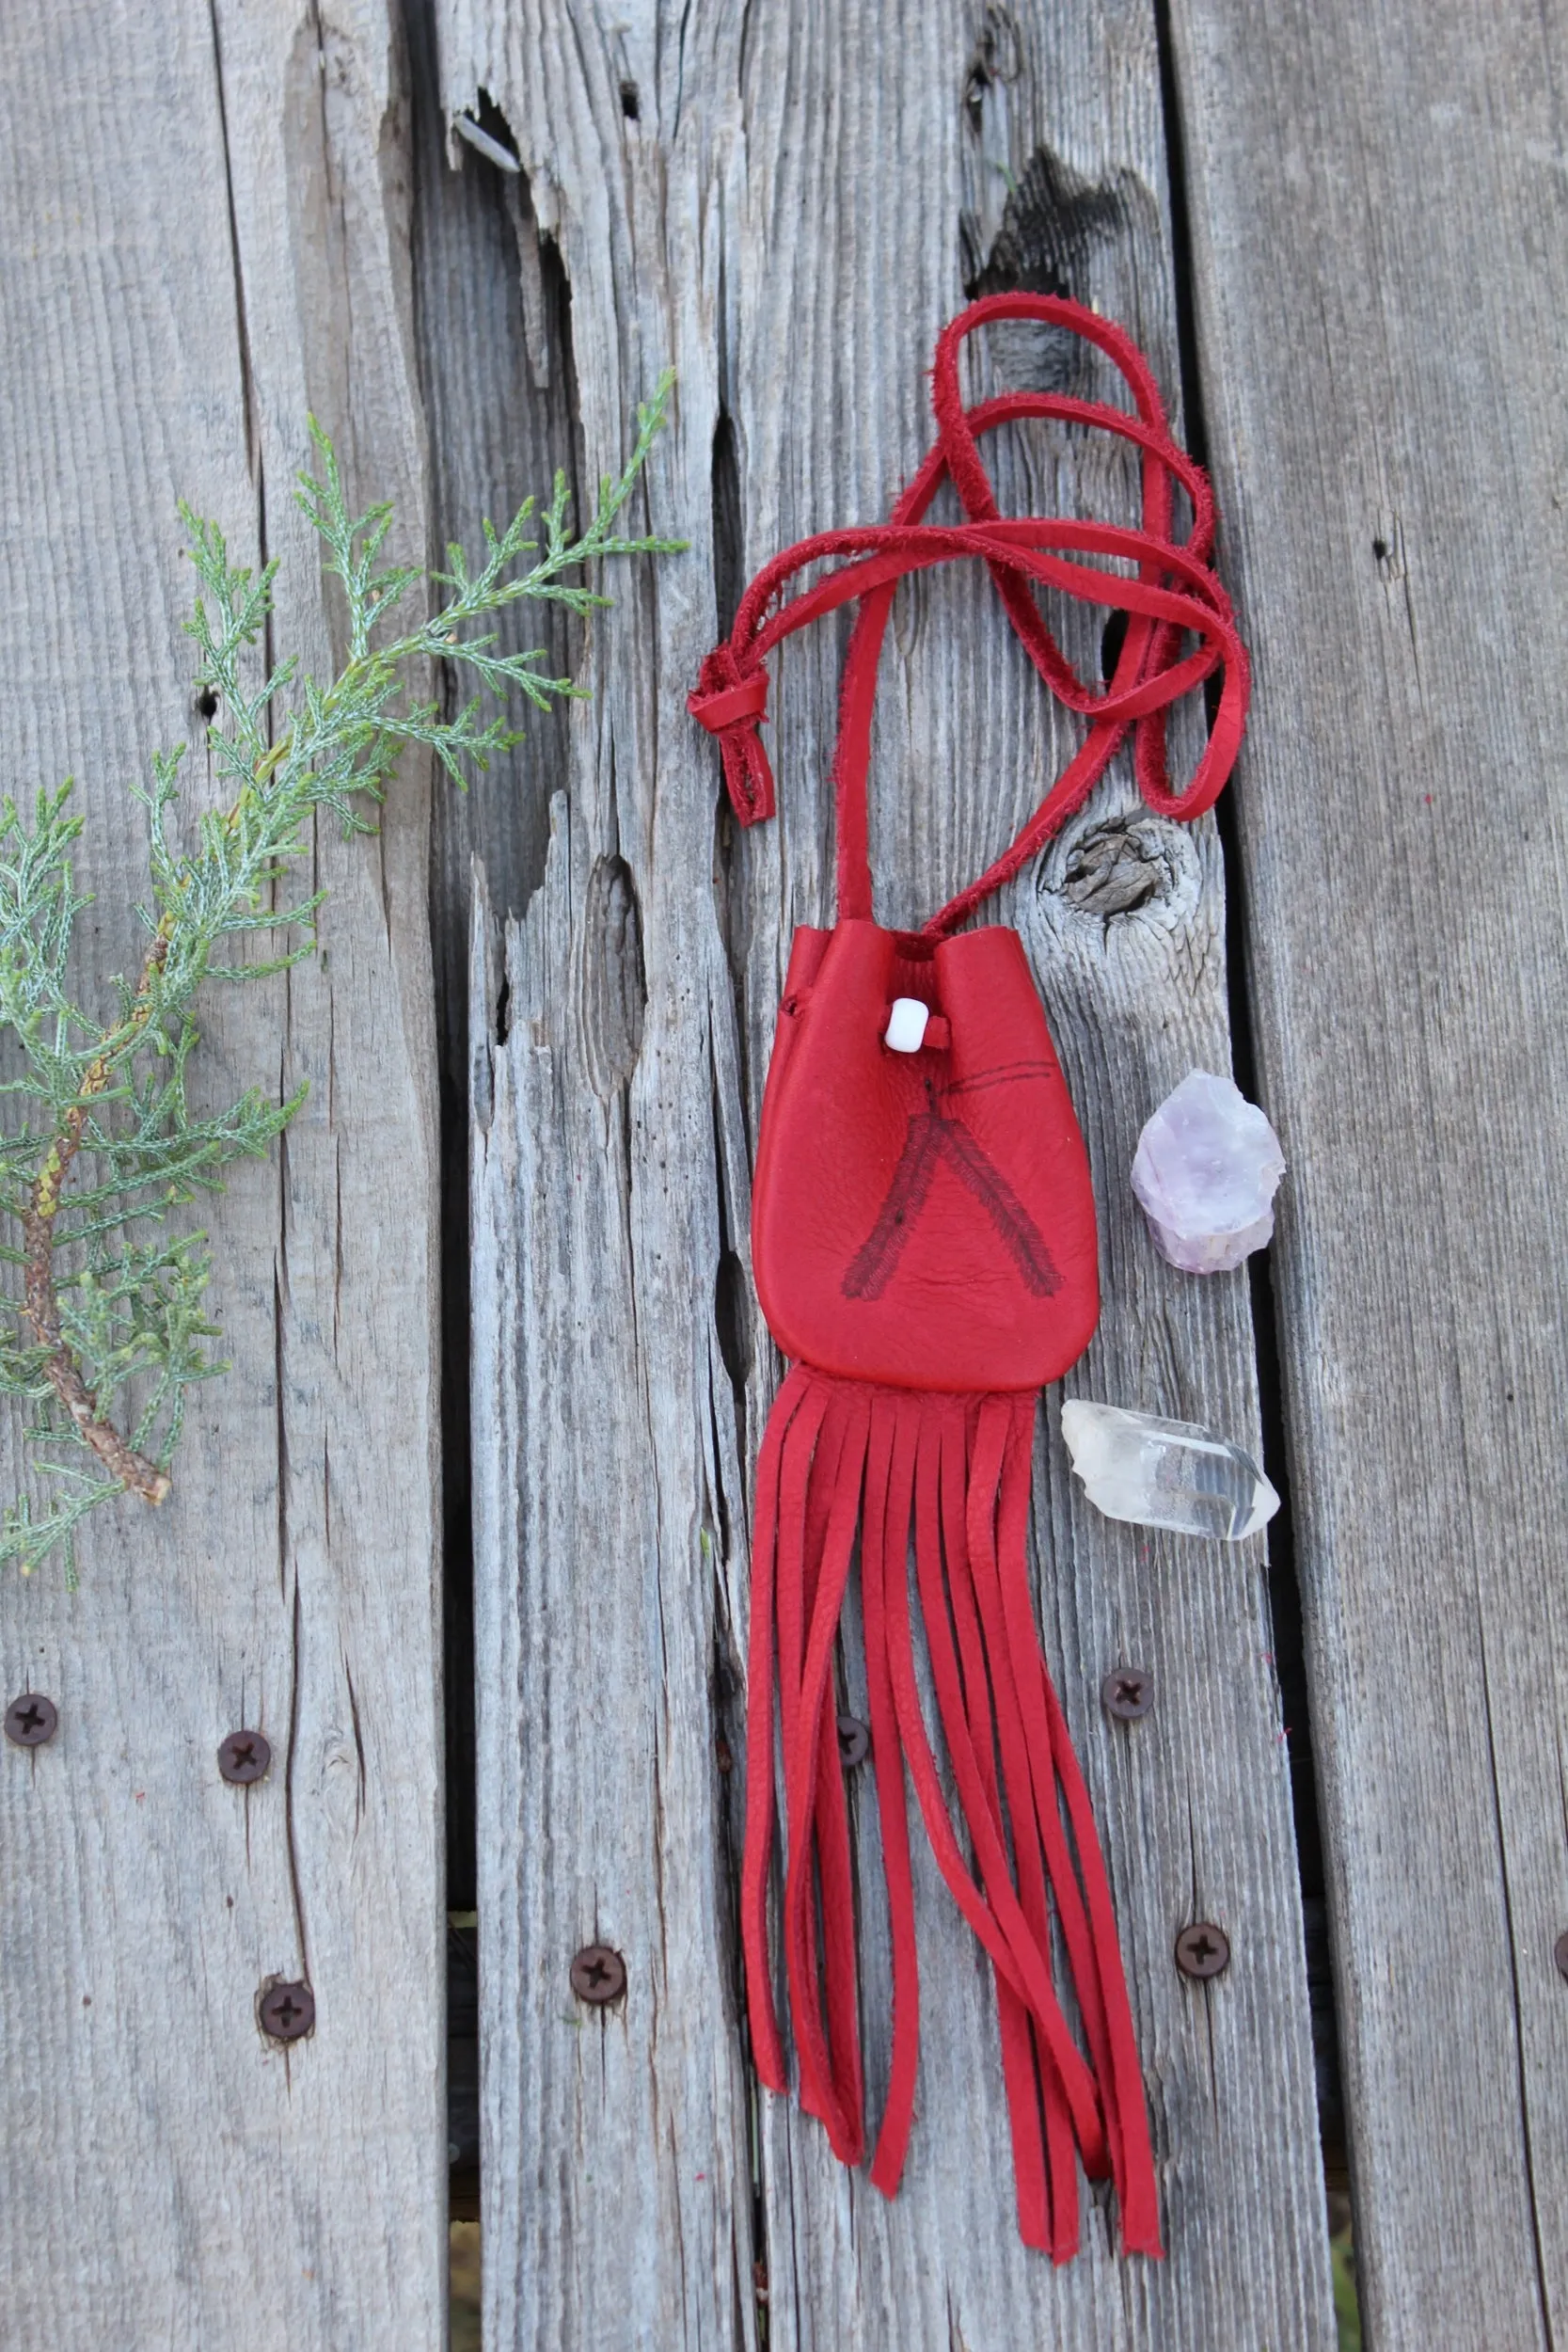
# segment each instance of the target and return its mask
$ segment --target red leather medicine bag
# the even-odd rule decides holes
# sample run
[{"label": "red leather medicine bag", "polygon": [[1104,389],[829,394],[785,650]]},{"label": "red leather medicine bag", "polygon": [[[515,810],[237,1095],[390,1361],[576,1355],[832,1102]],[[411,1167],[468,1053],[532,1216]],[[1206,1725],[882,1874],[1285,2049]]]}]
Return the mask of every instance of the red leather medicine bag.
[{"label": "red leather medicine bag", "polygon": [[[1211,560],[1214,516],[1206,478],[1172,439],[1150,369],[1123,330],[1066,299],[1010,294],[974,303],[939,339],[932,382],[939,440],[883,526],[822,533],[777,556],[745,591],[730,636],[707,657],[689,707],[721,743],[729,797],[743,825],[772,814],[772,778],[757,730],[767,709],[766,657],[784,635],[845,603],[859,604],[844,673],[837,754],[837,922],[796,933],[765,1097],[753,1193],[752,1248],[758,1300],[789,1365],[759,1451],[753,1538],[742,1923],[753,2057],[767,2087],[786,2089],[768,1923],[779,1755],[784,1859],[778,1940],[803,2106],[821,2119],[841,2159],[858,2164],[866,2147],[848,1819],[834,1653],[852,1562],[859,1559],[864,1690],[894,1958],[891,2067],[870,2176],[890,2196],[897,2185],[914,2114],[920,2000],[910,1838],[911,1792],[944,1880],[993,1964],[1021,2232],[1063,2261],[1079,2244],[1079,2170],[1115,2182],[1125,2252],[1160,2252],[1158,2201],[1145,2099],[1110,1896],[1085,1788],[1038,1640],[1027,1557],[1037,1391],[1077,1360],[1099,1317],[1095,1211],[1085,1151],[1032,975],[1013,930],[959,928],[1073,814],[1129,739],[1139,789],[1156,812],[1186,820],[1211,805],[1233,765],[1246,712],[1247,663]],[[1026,654],[1053,693],[1087,722],[1081,748],[1006,851],[917,932],[891,932],[873,919],[865,787],[876,665],[898,579],[959,558],[986,563]],[[1108,430],[1141,452],[1143,526],[999,516],[976,436],[1018,418]],[[1027,320],[1081,336],[1113,362],[1133,397],[1132,409],[1054,392],[1010,393],[964,408],[957,374],[964,337],[993,320]],[[1122,612],[1126,626],[1108,682],[1084,684],[1048,629],[1036,584]],[[1217,680],[1207,744],[1183,792],[1168,784],[1164,724],[1171,703]],[[959,1817],[956,1824],[921,1708],[915,1609]],[[934,526],[924,516],[950,479],[966,519]],[[1075,1995],[1070,2026],[1052,1978],[1058,1947]],[[1191,510],[1185,537],[1174,536],[1176,489]]]},{"label": "red leather medicine bag", "polygon": [[[771,1331],[786,1356],[845,1377],[911,1388],[1032,1391],[1060,1375],[1082,1353],[1099,1318],[1095,1215],[1086,1155],[1033,979],[1015,932],[996,926],[932,942],[850,918],[831,930],[797,931],[768,1082],[754,1184],[752,1244],[757,1295]],[[915,1051],[892,1051],[883,1041],[895,1003],[926,1008],[925,1036]]]}]

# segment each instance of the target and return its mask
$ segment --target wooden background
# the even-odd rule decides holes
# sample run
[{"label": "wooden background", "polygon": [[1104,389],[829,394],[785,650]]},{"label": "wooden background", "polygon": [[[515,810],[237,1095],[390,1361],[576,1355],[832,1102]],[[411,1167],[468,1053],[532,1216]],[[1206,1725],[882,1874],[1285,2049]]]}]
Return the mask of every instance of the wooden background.
[{"label": "wooden background", "polygon": [[[406,546],[471,534],[563,463],[580,483],[617,462],[658,366],[680,371],[675,413],[647,473],[645,512],[687,554],[609,582],[614,612],[553,650],[582,664],[593,702],[536,729],[463,803],[406,770],[378,844],[319,844],[331,889],[320,961],[208,1020],[214,1088],[310,1077],[312,1093],[271,1166],[244,1170],[215,1210],[232,1372],[205,1400],[159,1520],[104,1514],[84,1549],[80,1591],[48,1572],[0,1593],[4,1692],[53,1695],[63,1727],[48,1749],[0,1754],[0,2337],[342,2351],[443,2343],[449,2153],[473,2153],[461,2097],[448,2121],[444,1912],[478,1913],[485,2340],[498,2352],[624,2347],[1201,2347],[1313,2352],[1333,2343],[1319,2120],[1342,2162],[1326,1995],[1310,1933],[1327,1902],[1366,2341],[1378,2348],[1550,2352],[1565,2299],[1567,1989],[1551,1958],[1567,1920],[1562,1323],[1564,294],[1561,13],[1408,0],[81,0],[18,21],[7,48],[0,169],[0,716],[18,791],[74,770],[89,815],[90,974],[101,985],[133,953],[127,905],[143,861],[125,787],[154,746],[190,729],[176,498],[282,556],[281,638],[325,663],[327,628],[313,551],[287,498],[312,407],[340,437],[356,488],[395,497]],[[1271,1560],[1101,1520],[1069,1482],[1057,1399],[1041,1415],[1035,1518],[1048,1647],[1108,1845],[1149,2088],[1169,2259],[1122,2265],[1092,2204],[1085,2252],[1056,2272],[1017,2245],[990,1994],[976,1955],[928,1869],[919,1881],[927,2034],[909,2177],[890,2206],[748,2073],[735,1931],[750,1465],[777,1373],[747,1273],[748,1172],[790,929],[831,914],[824,785],[840,641],[783,658],[776,824],[742,836],[683,698],[744,579],[777,545],[833,521],[879,518],[927,440],[924,367],[965,294],[1010,284],[1069,292],[1120,317],[1209,460],[1257,669],[1250,742],[1222,818],[1187,831],[1144,812],[1122,774],[1009,893],[1091,1146],[1105,1254],[1106,1315],[1069,1387],[1266,1438],[1289,1507]],[[901,602],[885,656],[873,809],[884,919],[945,898],[1017,826],[1072,739],[1045,705],[990,591],[957,578]],[[1292,1169],[1268,1268],[1204,1284],[1154,1254],[1126,1169],[1139,1123],[1194,1063],[1237,1072],[1271,1111]],[[997,451],[1004,506],[1131,513],[1123,470],[1041,428]],[[997,332],[973,383],[1101,380],[1051,337]],[[315,2034],[285,2054],[257,2030],[268,1978],[309,1976]],[[1194,1987],[1171,1961],[1176,1932],[1207,1916],[1230,1935],[1226,1977]],[[579,1944],[626,1957],[626,2003],[591,2012],[569,1991]],[[871,2022],[881,2013],[875,1809],[858,1797]],[[248,1794],[218,1780],[214,1751],[242,1720],[275,1750]],[[1096,1693],[1122,1662],[1152,1665],[1154,1713],[1106,1724]],[[519,159],[501,170],[451,134],[469,111]],[[460,2091],[474,2023],[454,1977],[452,2080]]]}]

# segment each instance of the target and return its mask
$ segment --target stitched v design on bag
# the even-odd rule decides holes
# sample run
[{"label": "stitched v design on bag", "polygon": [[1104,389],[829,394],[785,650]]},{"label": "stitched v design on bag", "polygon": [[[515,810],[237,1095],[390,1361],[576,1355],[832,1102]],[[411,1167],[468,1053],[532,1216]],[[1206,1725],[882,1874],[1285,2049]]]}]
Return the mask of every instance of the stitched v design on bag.
[{"label": "stitched v design on bag", "polygon": [[845,1296],[873,1301],[884,1295],[927,1199],[937,1167],[943,1159],[990,1216],[1031,1294],[1047,1298],[1060,1290],[1062,1279],[1035,1220],[964,1123],[942,1113],[932,1092],[926,1109],[911,1116],[905,1143],[886,1197],[868,1237],[847,1269],[841,1288]]}]

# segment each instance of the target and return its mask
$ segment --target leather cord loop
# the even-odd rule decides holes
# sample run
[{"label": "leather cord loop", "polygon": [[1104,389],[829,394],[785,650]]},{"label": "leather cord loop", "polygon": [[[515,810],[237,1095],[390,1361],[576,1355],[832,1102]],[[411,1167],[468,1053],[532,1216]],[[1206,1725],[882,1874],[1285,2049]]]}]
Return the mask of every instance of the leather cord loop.
[{"label": "leather cord loop", "polygon": [[772,816],[775,804],[772,772],[756,728],[767,714],[768,681],[767,671],[759,666],[744,676],[730,645],[717,647],[704,661],[698,689],[688,697],[688,710],[720,743],[726,787],[739,821],[745,826]]},{"label": "leather cord loop", "polygon": [[[939,338],[931,382],[939,438],[883,525],[816,534],[775,557],[748,586],[729,638],[707,657],[688,707],[721,741],[726,785],[738,819],[749,825],[773,813],[773,780],[757,728],[766,712],[766,658],[785,636],[846,603],[859,602],[843,676],[832,776],[837,805],[839,918],[871,916],[866,787],[876,671],[898,580],[939,564],[970,558],[986,562],[1013,628],[1042,679],[1061,703],[1090,722],[1083,744],[1006,850],[922,928],[931,938],[948,934],[1032,857],[1085,800],[1131,733],[1139,792],[1155,813],[1189,821],[1212,805],[1231,771],[1242,739],[1250,688],[1249,668],[1227,595],[1212,566],[1214,510],[1205,474],[1173,439],[1148,362],[1122,328],[1066,298],[1010,293],[974,302]],[[1143,521],[1137,529],[1062,518],[1002,518],[977,442],[1004,421],[1048,419],[1108,431],[1142,452]],[[1132,411],[1067,394],[1015,391],[964,407],[958,383],[958,352],[982,325],[1023,320],[1075,333],[1109,357],[1132,394]],[[1053,637],[1032,590],[1035,582],[1129,616],[1113,676],[1102,686],[1083,681]],[[1185,789],[1174,789],[1167,771],[1166,710],[1217,675],[1221,682],[1208,741]],[[960,526],[928,524],[924,517],[945,481],[952,480],[966,518]],[[1186,538],[1173,537],[1173,496],[1180,485],[1193,511]],[[811,565],[837,562],[837,567],[782,602],[789,583]]]}]

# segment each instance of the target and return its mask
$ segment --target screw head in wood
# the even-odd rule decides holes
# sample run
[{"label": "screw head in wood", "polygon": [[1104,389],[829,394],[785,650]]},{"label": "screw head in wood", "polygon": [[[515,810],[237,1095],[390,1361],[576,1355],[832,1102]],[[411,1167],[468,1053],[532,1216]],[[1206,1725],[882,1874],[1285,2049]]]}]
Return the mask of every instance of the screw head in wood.
[{"label": "screw head in wood", "polygon": [[1182,1930],[1176,1940],[1175,1948],[1176,1964],[1182,1974],[1196,1980],[1207,1980],[1218,1977],[1227,1966],[1231,1956],[1228,1939],[1221,1929],[1210,1922],[1196,1922]]},{"label": "screw head in wood", "polygon": [[7,1738],[18,1747],[36,1748],[50,1740],[57,1730],[58,1713],[53,1701],[40,1693],[24,1692],[11,1701],[5,1713],[4,1727]]},{"label": "screw head in wood", "polygon": [[312,2029],[315,2022],[315,2002],[310,1987],[302,1981],[274,1982],[261,1993],[258,2005],[258,2016],[262,2028],[271,2038],[283,2042],[297,2041]]},{"label": "screw head in wood", "polygon": [[271,1758],[270,1742],[259,1732],[242,1729],[229,1734],[216,1751],[219,1773],[226,1783],[245,1787],[261,1779],[269,1769]]},{"label": "screw head in wood", "polygon": [[1554,1949],[1554,1957],[1558,1969],[1564,1979],[1568,1980],[1568,1930],[1557,1938]]},{"label": "screw head in wood", "polygon": [[1140,1667],[1117,1668],[1105,1676],[1101,1684],[1101,1701],[1106,1713],[1117,1721],[1129,1722],[1139,1720],[1151,1710],[1154,1701],[1154,1677],[1149,1670]]},{"label": "screw head in wood", "polygon": [[626,1972],[623,1957],[610,1947],[592,1945],[578,1951],[571,1963],[570,1976],[573,1991],[579,1999],[593,2006],[605,2006],[617,2000],[626,1993]]},{"label": "screw head in wood", "polygon": [[846,1769],[854,1769],[864,1761],[870,1750],[870,1734],[868,1725],[856,1715],[842,1712],[837,1718],[837,1740],[841,1761]]}]

